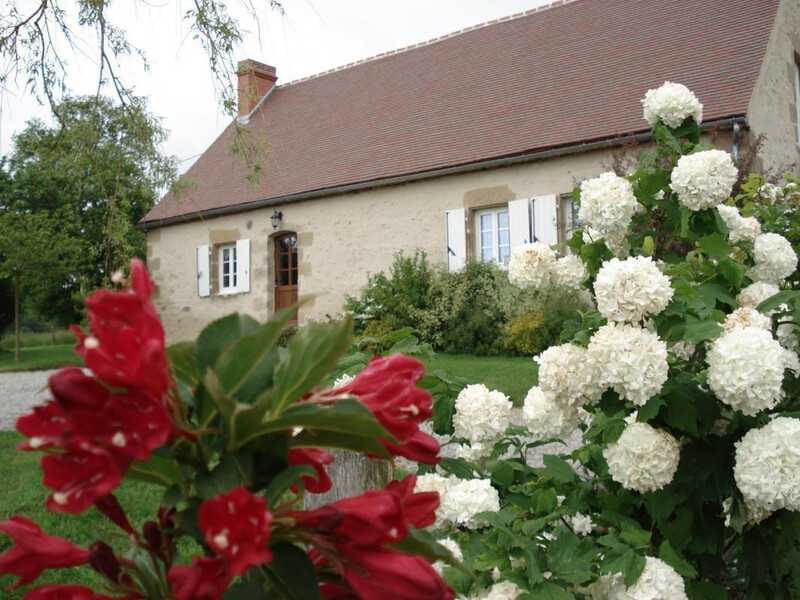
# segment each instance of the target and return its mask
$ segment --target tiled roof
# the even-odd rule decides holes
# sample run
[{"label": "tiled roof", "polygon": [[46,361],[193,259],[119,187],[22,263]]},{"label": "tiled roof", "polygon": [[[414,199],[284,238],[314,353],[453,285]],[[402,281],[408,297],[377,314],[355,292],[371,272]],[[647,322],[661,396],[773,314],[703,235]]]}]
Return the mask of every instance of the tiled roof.
[{"label": "tiled roof", "polygon": [[251,171],[231,150],[235,131],[231,124],[186,173],[195,184],[177,197],[169,192],[144,218],[151,225],[183,215],[190,218],[205,211],[509,156],[646,131],[640,101],[646,90],[669,80],[686,84],[704,102],[704,121],[744,115],[761,65],[779,0],[576,0],[482,26],[275,88],[246,125],[271,148],[255,183],[246,177]]}]

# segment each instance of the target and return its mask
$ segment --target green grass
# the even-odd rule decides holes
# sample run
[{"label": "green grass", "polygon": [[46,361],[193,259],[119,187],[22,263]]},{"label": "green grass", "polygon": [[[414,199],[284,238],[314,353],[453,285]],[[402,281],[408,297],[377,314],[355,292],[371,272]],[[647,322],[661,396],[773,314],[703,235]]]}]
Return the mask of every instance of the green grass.
[{"label": "green grass", "polygon": [[[15,515],[24,515],[36,522],[48,534],[66,538],[79,545],[86,547],[96,540],[104,540],[117,550],[122,551],[129,547],[121,531],[93,507],[79,516],[49,512],[45,507],[45,501],[50,492],[41,484],[41,471],[37,463],[42,453],[16,451],[15,446],[24,438],[15,432],[0,432],[0,476],[4,489],[0,497],[0,521]],[[163,490],[155,486],[138,482],[125,482],[115,492],[135,528],[140,528],[143,522],[155,518]],[[81,583],[100,590],[103,579],[88,567],[45,571],[35,584],[56,583]],[[17,590],[12,592],[0,592],[0,597],[9,600],[22,600],[25,591]],[[0,554],[13,545],[11,539],[0,533]],[[16,577],[0,575],[0,587],[4,587],[15,581]]]},{"label": "green grass", "polygon": [[425,361],[427,370],[432,371],[443,369],[453,374],[464,378],[471,383],[483,383],[490,389],[497,389],[508,395],[515,404],[521,405],[529,389],[533,386],[537,371],[537,365],[530,357],[480,357],[468,355],[439,354],[431,361]]},{"label": "green grass", "polygon": [[81,359],[75,353],[73,344],[66,345],[25,347],[20,348],[20,361],[15,363],[13,351],[0,351],[0,372],[9,371],[21,371],[60,368],[69,365],[82,365]]},{"label": "green grass", "polygon": [[[53,342],[52,333],[23,334],[21,337],[21,348],[30,348],[44,346],[54,346]],[[56,345],[73,345],[77,342],[74,334],[67,330],[58,330],[56,333]],[[15,342],[13,332],[7,334],[0,341],[0,350],[14,350]]]}]

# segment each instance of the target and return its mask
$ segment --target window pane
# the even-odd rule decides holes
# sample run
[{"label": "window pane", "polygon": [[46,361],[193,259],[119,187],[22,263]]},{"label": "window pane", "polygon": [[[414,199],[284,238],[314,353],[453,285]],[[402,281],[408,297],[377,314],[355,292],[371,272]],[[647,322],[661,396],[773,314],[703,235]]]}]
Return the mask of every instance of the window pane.
[{"label": "window pane", "polygon": [[498,232],[498,246],[510,246],[510,234],[508,229],[500,229]]},{"label": "window pane", "polygon": [[481,232],[485,232],[489,231],[490,233],[493,229],[492,218],[492,214],[484,214],[480,216],[481,222]]},{"label": "window pane", "polygon": [[498,251],[498,259],[500,264],[505,264],[510,257],[510,246],[499,246]]},{"label": "window pane", "polygon": [[483,262],[491,262],[493,259],[493,249],[490,247],[487,248],[486,247],[482,248],[482,255],[481,257]]},{"label": "window pane", "polygon": [[298,272],[296,267],[291,270],[290,285],[297,285],[298,279]]},{"label": "window pane", "polygon": [[507,211],[497,212],[498,229],[508,229],[509,225],[509,217]]}]

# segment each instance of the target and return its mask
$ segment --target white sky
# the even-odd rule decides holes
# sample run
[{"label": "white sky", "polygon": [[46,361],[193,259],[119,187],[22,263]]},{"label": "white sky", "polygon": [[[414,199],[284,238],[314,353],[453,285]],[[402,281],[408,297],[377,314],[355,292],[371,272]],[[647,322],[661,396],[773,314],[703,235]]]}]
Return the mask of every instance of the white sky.
[{"label": "white sky", "polygon": [[[282,18],[267,8],[263,10],[260,35],[255,24],[244,25],[251,30],[246,35],[240,58],[250,58],[276,66],[280,84],[387,51],[430,39],[470,26],[546,4],[551,0],[283,0],[286,16]],[[121,0],[112,4],[111,20],[127,29],[130,41],[143,50],[150,64],[150,71],[145,73],[134,59],[123,65],[123,79],[136,93],[150,98],[150,111],[159,116],[170,135],[162,150],[179,157],[182,172],[206,149],[228,122],[215,97],[206,55],[189,35],[181,15],[193,4],[185,0]],[[27,120],[35,116],[50,122],[48,109],[39,105],[29,92],[20,89],[7,91],[0,99],[0,155],[12,153],[12,135],[23,129]],[[89,58],[66,54],[70,67],[69,85],[74,93],[94,93],[97,83],[97,68]],[[243,14],[238,3],[228,0],[232,11]],[[254,5],[268,5],[267,0],[251,0]]]}]

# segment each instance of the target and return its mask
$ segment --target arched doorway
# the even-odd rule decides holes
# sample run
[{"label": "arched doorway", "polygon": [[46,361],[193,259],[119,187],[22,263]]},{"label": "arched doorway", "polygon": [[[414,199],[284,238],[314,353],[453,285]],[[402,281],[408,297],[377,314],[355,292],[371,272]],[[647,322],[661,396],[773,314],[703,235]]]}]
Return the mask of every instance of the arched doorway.
[{"label": "arched doorway", "polygon": [[[276,311],[289,307],[296,303],[298,299],[298,274],[297,251],[297,233],[286,233],[274,238],[275,274],[275,283],[274,294]],[[296,315],[290,323],[296,326],[297,320]]]}]

